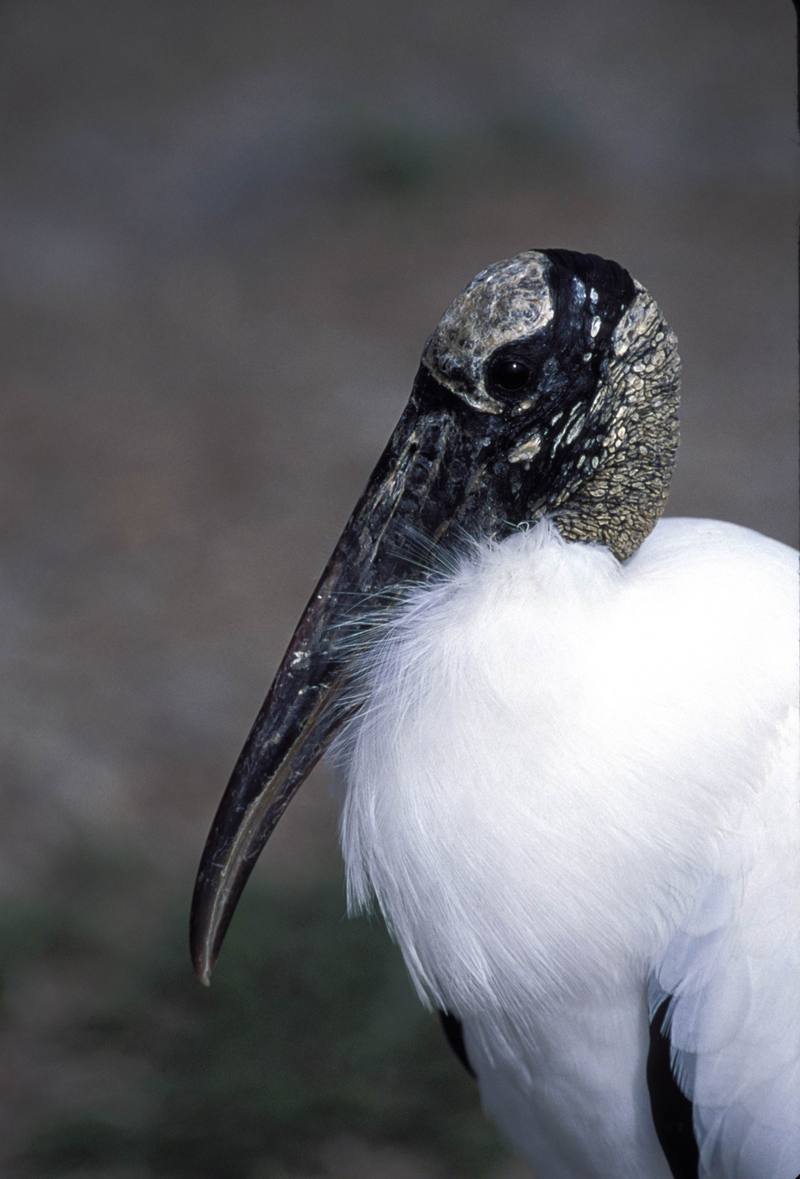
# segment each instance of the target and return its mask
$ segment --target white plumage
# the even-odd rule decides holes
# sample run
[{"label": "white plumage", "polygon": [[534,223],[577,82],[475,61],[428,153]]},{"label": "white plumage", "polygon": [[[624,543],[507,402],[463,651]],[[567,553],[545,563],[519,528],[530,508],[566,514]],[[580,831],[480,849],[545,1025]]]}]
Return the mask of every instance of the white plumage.
[{"label": "white plumage", "polygon": [[360,909],[375,895],[422,997],[461,1018],[485,1108],[518,1150],[537,1162],[542,1179],[667,1179],[670,1173],[653,1129],[645,1079],[649,1015],[670,994],[673,1056],[681,1085],[693,1103],[703,1179],[795,1179],[800,1155],[800,818],[798,799],[797,564],[791,549],[743,528],[709,521],[665,519],[623,565],[603,547],[566,543],[547,520],[500,543],[475,544],[451,574],[408,593],[362,661],[360,687],[366,703],[338,745],[347,780],[341,832],[351,907]]}]

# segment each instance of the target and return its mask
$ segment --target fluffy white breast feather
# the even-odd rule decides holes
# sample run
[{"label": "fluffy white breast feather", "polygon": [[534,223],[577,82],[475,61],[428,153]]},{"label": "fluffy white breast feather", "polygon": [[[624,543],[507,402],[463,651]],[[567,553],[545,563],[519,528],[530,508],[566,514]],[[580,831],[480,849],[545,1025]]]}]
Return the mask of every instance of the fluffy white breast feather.
[{"label": "fluffy white breast feather", "polygon": [[[544,1179],[611,1175],[658,1179],[670,1175],[653,1133],[644,1078],[649,1007],[671,995],[675,1064],[681,1084],[693,1102],[704,1175],[734,1179],[794,1179],[800,1156],[800,819],[797,789],[797,566],[792,550],[742,528],[708,521],[664,519],[630,560],[621,565],[603,547],[565,543],[547,520],[500,543],[475,544],[446,575],[408,593],[362,656],[358,682],[366,703],[337,746],[347,779],[341,833],[352,909],[376,898],[422,997],[462,1018],[486,1106],[510,1137],[541,1166]],[[561,1084],[568,1100],[552,1097]]]}]

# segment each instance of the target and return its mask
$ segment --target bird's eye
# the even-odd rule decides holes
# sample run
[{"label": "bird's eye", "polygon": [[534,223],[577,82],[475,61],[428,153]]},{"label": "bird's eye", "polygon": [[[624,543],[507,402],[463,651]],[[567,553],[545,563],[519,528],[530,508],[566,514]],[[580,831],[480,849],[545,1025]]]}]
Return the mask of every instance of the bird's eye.
[{"label": "bird's eye", "polygon": [[518,392],[528,384],[531,376],[531,370],[528,365],[519,360],[506,358],[498,358],[490,363],[486,376],[486,386],[489,392],[512,393]]}]

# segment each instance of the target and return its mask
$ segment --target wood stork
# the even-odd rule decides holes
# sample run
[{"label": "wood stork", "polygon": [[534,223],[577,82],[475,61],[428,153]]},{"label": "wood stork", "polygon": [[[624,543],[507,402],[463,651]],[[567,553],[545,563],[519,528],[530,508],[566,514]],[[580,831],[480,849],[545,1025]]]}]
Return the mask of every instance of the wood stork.
[{"label": "wood stork", "polygon": [[678,443],[679,364],[675,337],[648,292],[615,262],[562,250],[528,251],[482,271],[450,305],[426,345],[408,404],[312,596],[236,766],[207,841],[193,903],[192,946],[197,972],[207,981],[239,894],[259,853],[294,792],[335,736],[346,785],[340,830],[352,911],[377,901],[422,999],[441,1010],[449,1039],[476,1076],[484,1108],[542,1179],[794,1179],[800,1171],[800,858],[796,563],[791,549],[741,527],[698,519],[661,519]]}]

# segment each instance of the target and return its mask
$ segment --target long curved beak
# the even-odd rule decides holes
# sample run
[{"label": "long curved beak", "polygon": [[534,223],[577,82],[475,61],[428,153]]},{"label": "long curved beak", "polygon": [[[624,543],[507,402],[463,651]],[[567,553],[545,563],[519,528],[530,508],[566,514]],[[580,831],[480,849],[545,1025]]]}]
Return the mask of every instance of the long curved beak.
[{"label": "long curved beak", "polygon": [[481,484],[486,461],[486,432],[468,428],[463,406],[421,366],[408,404],[305,609],[232,774],[208,836],[196,880],[192,906],[190,938],[194,969],[206,985],[239,897],[261,851],[293,795],[332,740],[345,715],[334,707],[346,677],[346,667],[336,646],[343,621],[352,620],[364,598],[396,586],[416,574],[412,552],[420,533],[435,544],[467,504],[481,502]]}]

